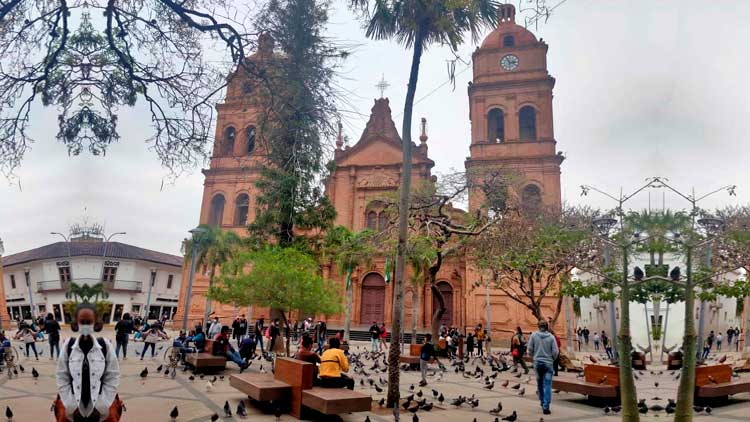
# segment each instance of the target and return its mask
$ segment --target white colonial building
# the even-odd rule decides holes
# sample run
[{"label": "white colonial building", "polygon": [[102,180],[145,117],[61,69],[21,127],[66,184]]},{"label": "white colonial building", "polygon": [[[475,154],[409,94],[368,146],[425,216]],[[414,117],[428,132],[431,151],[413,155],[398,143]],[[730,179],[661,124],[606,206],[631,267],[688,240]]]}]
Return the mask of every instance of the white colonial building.
[{"label": "white colonial building", "polygon": [[65,293],[71,283],[92,285],[102,281],[108,293],[108,300],[113,304],[111,314],[102,316],[104,322],[113,323],[121,319],[124,313],[158,318],[166,314],[170,319],[176,310],[180,288],[182,257],[154,251],[118,242],[105,242],[101,237],[83,236],[2,257],[2,279],[8,313],[14,320],[21,318],[28,320],[40,314],[53,313],[59,321],[69,322],[69,316],[64,314],[63,303],[68,300]]}]

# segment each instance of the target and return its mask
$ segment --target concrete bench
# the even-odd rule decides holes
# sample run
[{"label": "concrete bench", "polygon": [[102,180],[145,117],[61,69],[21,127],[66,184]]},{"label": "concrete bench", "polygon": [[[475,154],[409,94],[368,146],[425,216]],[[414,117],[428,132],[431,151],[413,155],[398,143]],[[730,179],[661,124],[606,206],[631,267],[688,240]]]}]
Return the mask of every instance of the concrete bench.
[{"label": "concrete bench", "polygon": [[282,357],[277,357],[275,364],[275,379],[290,385],[291,389],[288,402],[290,415],[300,419],[302,414],[302,392],[313,387],[314,364],[290,358]]},{"label": "concrete bench", "polygon": [[273,375],[256,373],[244,373],[242,374],[232,374],[229,380],[232,387],[244,393],[254,400],[260,402],[265,402],[288,399],[292,389],[290,385],[282,381],[275,379]]},{"label": "concrete bench", "polygon": [[345,413],[354,412],[371,411],[372,397],[363,393],[341,388],[328,388],[314,387],[314,388],[302,391],[302,405],[326,415],[335,415]]},{"label": "concrete bench", "polygon": [[215,356],[209,353],[191,353],[186,355],[185,362],[193,367],[196,372],[205,371],[213,371],[224,370],[226,367],[226,358],[219,356]]},{"label": "concrete bench", "polygon": [[750,380],[740,380],[723,383],[709,384],[698,387],[697,394],[698,398],[708,398],[727,397],[731,395],[744,393],[745,392],[750,392]]},{"label": "concrete bench", "polygon": [[667,363],[667,370],[674,370],[681,369],[682,367],[682,359],[683,359],[681,354],[675,355],[674,353],[670,353],[668,356]]},{"label": "concrete bench", "polygon": [[644,354],[639,352],[634,352],[632,355],[632,368],[638,370],[646,370],[646,362],[647,362]]}]

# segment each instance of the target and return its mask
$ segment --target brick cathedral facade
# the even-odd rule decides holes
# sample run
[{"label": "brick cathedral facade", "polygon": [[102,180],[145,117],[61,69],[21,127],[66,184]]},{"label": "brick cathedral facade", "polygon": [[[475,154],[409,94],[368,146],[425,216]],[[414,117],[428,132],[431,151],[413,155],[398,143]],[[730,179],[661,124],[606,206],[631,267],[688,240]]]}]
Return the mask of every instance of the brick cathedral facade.
[{"label": "brick cathedral facade", "polygon": [[[521,177],[514,185],[515,192],[524,202],[559,208],[561,204],[560,168],[563,158],[557,151],[553,130],[552,95],[555,79],[547,72],[546,57],[548,46],[523,27],[515,23],[513,5],[501,5],[500,22],[473,54],[473,79],[468,88],[471,137],[468,143],[469,155],[464,163],[468,173],[477,174],[497,168],[511,169]],[[225,101],[218,105],[217,137],[209,168],[205,170],[204,192],[199,223],[216,225],[244,236],[246,232],[245,225],[254,218],[255,185],[264,162],[262,143],[256,141],[257,114],[246,99],[253,82],[242,75],[234,75],[229,84]],[[335,169],[326,182],[326,193],[338,212],[335,223],[356,231],[368,228],[378,229],[386,223],[378,198],[397,190],[401,182],[402,151],[401,138],[393,121],[388,98],[375,99],[366,128],[353,146],[344,146],[340,135],[334,153]],[[486,298],[484,289],[476,290],[471,287],[480,278],[471,261],[461,256],[447,260],[438,274],[438,286],[445,298],[448,310],[444,317],[445,324],[466,327],[486,322]],[[391,322],[392,317],[392,285],[384,281],[385,260],[381,258],[373,261],[371,268],[356,271],[352,276],[353,295],[352,326],[367,326],[373,321]],[[534,317],[521,305],[493,289],[490,293],[492,329],[497,338],[508,337],[517,324],[527,328],[535,326]],[[419,330],[429,327],[434,304],[429,287],[418,288],[418,309],[413,309],[411,286],[407,284],[405,315],[405,327],[411,327],[412,313],[417,311]],[[412,181],[431,181],[434,162],[429,158],[427,134],[423,123],[419,144],[413,144]],[[193,285],[189,320],[202,320],[208,279],[199,271]],[[250,60],[260,63],[273,55],[272,40],[264,39]],[[247,310],[214,303],[212,309],[227,320]],[[184,308],[188,273],[186,264],[176,320],[181,321]],[[479,192],[469,192],[469,211],[479,208],[484,199]],[[329,276],[345,288],[345,276],[333,269]],[[328,317],[329,326],[343,326],[343,315]],[[270,315],[268,310],[254,308],[254,317]],[[550,298],[549,309],[553,309],[555,298]]]}]

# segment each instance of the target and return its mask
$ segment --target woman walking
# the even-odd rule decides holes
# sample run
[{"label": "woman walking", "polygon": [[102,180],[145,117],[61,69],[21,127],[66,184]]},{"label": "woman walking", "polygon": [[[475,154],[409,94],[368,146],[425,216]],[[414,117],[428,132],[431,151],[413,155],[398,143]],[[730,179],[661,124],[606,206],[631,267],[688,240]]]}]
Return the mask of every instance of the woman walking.
[{"label": "woman walking", "polygon": [[523,335],[523,332],[520,326],[517,326],[516,333],[513,337],[511,341],[511,353],[515,367],[520,364],[523,369],[525,374],[528,374],[529,370],[526,364],[524,357],[526,350],[526,342]]},{"label": "woman walking", "polygon": [[44,325],[44,331],[47,335],[50,348],[50,361],[54,358],[52,353],[56,353],[56,357],[59,358],[60,352],[59,344],[60,334],[60,325],[55,319],[53,313],[48,313]]}]

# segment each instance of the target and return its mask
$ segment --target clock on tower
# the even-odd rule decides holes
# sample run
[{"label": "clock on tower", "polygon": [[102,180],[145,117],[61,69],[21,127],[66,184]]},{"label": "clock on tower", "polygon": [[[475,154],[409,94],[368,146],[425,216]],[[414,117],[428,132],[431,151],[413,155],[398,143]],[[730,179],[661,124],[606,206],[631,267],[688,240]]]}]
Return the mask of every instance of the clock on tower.
[{"label": "clock on tower", "polygon": [[[473,178],[489,172],[501,171],[513,173],[515,193],[524,205],[534,209],[541,207],[559,209],[561,205],[560,182],[560,166],[564,158],[556,150],[556,142],[553,131],[552,102],[555,80],[547,71],[546,55],[548,46],[527,29],[515,23],[515,9],[512,4],[499,5],[499,26],[487,36],[480,47],[473,54],[473,80],[468,89],[471,124],[471,137],[470,154],[465,163],[467,171]],[[485,196],[480,192],[471,192],[469,196],[469,207],[472,211],[481,208]]]}]

